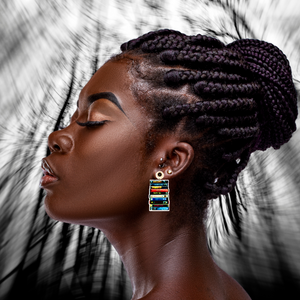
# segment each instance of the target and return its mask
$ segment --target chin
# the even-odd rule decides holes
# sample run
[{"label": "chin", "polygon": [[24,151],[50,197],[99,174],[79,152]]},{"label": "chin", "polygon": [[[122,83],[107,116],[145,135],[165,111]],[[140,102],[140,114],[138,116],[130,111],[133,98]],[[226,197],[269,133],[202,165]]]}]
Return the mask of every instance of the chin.
[{"label": "chin", "polygon": [[76,215],[76,212],[72,211],[71,211],[69,206],[65,205],[63,207],[59,204],[63,203],[63,199],[52,199],[47,195],[45,199],[44,206],[45,204],[45,211],[50,218],[54,220],[66,223],[74,224],[79,225],[87,225],[83,218],[81,212],[79,212],[80,216]]},{"label": "chin", "polygon": [[54,220],[61,221],[65,222],[65,220],[63,220],[61,213],[56,210],[55,210],[51,207],[52,206],[48,204],[46,200],[45,201],[45,210],[49,217]]},{"label": "chin", "polygon": [[68,215],[66,215],[58,211],[54,211],[51,209],[46,205],[45,208],[45,210],[47,214],[51,219],[62,222],[71,224],[84,225],[83,222],[78,221],[80,220],[75,220]]},{"label": "chin", "polygon": [[60,208],[59,202],[61,202],[61,200],[53,199],[48,195],[45,198],[44,204],[45,206],[45,210],[48,215],[51,219],[63,222],[70,223],[74,223],[70,221],[69,222],[70,214],[69,216],[70,211],[67,213]]}]

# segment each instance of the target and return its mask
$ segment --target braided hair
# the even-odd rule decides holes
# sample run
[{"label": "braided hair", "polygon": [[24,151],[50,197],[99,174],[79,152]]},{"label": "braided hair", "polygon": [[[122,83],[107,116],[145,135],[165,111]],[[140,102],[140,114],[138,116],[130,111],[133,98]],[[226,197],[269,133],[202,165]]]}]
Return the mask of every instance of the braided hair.
[{"label": "braided hair", "polygon": [[184,131],[194,134],[198,140],[193,146],[201,151],[201,168],[194,175],[194,179],[199,179],[198,185],[204,190],[205,198],[209,199],[229,193],[235,186],[238,175],[246,166],[252,152],[272,147],[276,149],[289,140],[296,128],[295,121],[297,114],[297,97],[288,60],[284,54],[275,46],[267,42],[251,39],[239,40],[227,45],[214,38],[203,35],[188,36],[177,31],[164,29],[147,33],[138,38],[127,42],[121,45],[122,54],[117,55],[115,59],[130,59],[134,63],[135,75],[148,84],[132,87],[137,99],[146,99],[154,107],[152,112],[157,115],[157,126],[152,127],[152,138],[157,128],[164,128],[172,130],[176,124],[183,124]]}]

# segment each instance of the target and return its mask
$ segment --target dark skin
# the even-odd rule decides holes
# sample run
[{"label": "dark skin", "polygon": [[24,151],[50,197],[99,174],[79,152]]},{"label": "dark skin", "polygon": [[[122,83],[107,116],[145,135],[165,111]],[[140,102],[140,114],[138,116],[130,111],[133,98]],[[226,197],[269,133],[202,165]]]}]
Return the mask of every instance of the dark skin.
[{"label": "dark skin", "polygon": [[[147,116],[140,104],[136,102],[130,90],[133,79],[128,71],[128,65],[124,62],[113,62],[109,61],[97,71],[81,92],[78,103],[78,108],[74,114],[68,127],[50,134],[48,143],[52,154],[45,159],[59,179],[42,187],[47,191],[45,202],[47,214],[54,219],[70,223],[86,225],[101,229],[120,255],[131,280],[133,291],[133,299],[240,299],[250,299],[242,287],[215,264],[206,246],[206,233],[203,225],[191,227],[188,222],[176,222],[181,215],[189,216],[189,211],[175,209],[177,201],[186,201],[190,199],[177,199],[171,195],[178,188],[173,183],[182,175],[188,176],[188,170],[194,156],[194,151],[191,145],[183,141],[177,131],[159,140],[153,152],[145,157],[145,136],[152,119]],[[155,178],[155,173],[160,170],[164,171],[165,179],[170,179],[171,212],[149,212],[148,201],[148,193],[149,179]],[[88,97],[101,92],[109,92],[114,94],[118,100],[122,109],[108,99],[101,98],[89,104]],[[99,121],[109,121],[102,125],[93,127],[80,126],[75,122]],[[164,168],[159,167],[161,158],[163,158]],[[173,174],[167,174],[170,169]]]}]

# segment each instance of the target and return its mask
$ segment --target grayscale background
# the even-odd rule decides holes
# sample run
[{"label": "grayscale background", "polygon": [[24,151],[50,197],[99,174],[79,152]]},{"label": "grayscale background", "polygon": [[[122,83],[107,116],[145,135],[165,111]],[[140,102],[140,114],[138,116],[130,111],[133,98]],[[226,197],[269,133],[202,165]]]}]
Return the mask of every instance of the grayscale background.
[{"label": "grayscale background", "polygon": [[[39,162],[47,153],[47,136],[60,125],[68,122],[81,89],[96,70],[112,55],[118,53],[121,43],[152,30],[167,28],[179,30],[187,34],[205,34],[217,37],[227,44],[238,38],[257,38],[275,44],[285,53],[290,61],[296,86],[299,91],[300,67],[300,1],[296,0],[210,0],[93,0],[1,0],[0,5],[0,233],[0,299],[16,299],[17,295],[22,295],[23,299],[131,299],[131,286],[124,268],[115,250],[100,231],[85,227],[66,224],[49,219],[43,208],[43,191],[39,189],[39,181],[42,175]],[[300,189],[299,152],[300,140],[299,131],[295,131],[290,142],[277,151],[271,150],[255,154],[239,180],[241,198],[234,204],[224,198],[211,201],[208,222],[208,244],[216,262],[245,288],[253,299],[300,299]]]}]

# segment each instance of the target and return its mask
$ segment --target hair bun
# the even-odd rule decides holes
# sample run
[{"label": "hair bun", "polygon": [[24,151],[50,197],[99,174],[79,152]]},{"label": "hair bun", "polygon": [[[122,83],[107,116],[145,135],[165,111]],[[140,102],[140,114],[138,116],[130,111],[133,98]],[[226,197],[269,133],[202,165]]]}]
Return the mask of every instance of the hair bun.
[{"label": "hair bun", "polygon": [[293,83],[291,69],[288,60],[281,50],[272,44],[262,41],[251,39],[244,39],[233,42],[225,47],[232,49],[242,54],[248,66],[249,70],[254,76],[262,88],[262,96],[256,98],[259,115],[260,132],[253,150],[264,150],[272,146],[275,149],[277,149],[291,138],[292,134],[296,129],[295,121],[298,113],[297,108],[297,94]]}]

